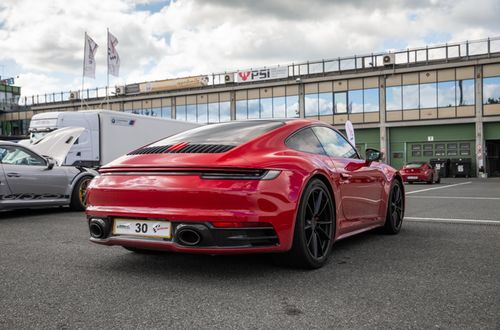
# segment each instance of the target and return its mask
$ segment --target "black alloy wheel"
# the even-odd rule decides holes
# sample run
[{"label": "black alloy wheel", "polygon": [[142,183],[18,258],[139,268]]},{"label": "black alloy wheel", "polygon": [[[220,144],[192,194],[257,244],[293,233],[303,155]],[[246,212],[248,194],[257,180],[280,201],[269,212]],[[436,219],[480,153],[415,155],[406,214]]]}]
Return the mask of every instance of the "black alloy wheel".
[{"label": "black alloy wheel", "polygon": [[328,251],[330,243],[333,224],[331,213],[331,199],[327,195],[323,187],[316,187],[311,192],[307,204],[305,215],[305,219],[304,232],[309,253],[316,259],[320,259],[324,257]]},{"label": "black alloy wheel", "polygon": [[335,217],[333,200],[327,186],[320,179],[313,179],[306,188],[302,196],[296,221],[292,248],[286,256],[285,256],[287,263],[303,268],[314,269],[323,266],[326,262],[331,251],[335,230]]},{"label": "black alloy wheel", "polygon": [[400,183],[398,180],[394,180],[390,192],[388,204],[387,215],[385,225],[385,229],[386,233],[393,234],[397,234],[400,230],[402,225],[404,213],[404,202],[403,191]]}]

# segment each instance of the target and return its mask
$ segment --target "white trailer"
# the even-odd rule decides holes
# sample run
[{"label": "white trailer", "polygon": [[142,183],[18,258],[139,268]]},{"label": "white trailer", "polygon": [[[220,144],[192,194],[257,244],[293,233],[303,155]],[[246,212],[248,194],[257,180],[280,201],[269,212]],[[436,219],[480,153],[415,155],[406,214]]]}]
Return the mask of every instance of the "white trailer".
[{"label": "white trailer", "polygon": [[160,139],[200,126],[198,124],[168,119],[156,118],[109,110],[88,110],[75,112],[47,112],[34,115],[31,120],[29,128],[31,144],[35,142],[46,134],[62,127],[83,127],[85,130],[70,150],[63,165],[78,165],[90,167],[99,167],[135,149]]}]

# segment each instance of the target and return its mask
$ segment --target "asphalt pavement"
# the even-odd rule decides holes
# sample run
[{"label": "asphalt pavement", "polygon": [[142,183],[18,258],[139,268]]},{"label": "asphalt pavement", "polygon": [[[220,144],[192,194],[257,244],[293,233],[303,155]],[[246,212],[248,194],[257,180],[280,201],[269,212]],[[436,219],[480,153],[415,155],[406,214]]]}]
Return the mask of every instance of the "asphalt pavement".
[{"label": "asphalt pavement", "polygon": [[[335,245],[332,260],[324,267],[312,272],[276,266],[269,255],[217,256],[166,254],[143,255],[129,252],[119,247],[102,247],[89,242],[84,214],[60,209],[9,212],[0,214],[0,329],[53,328],[62,329],[91,328],[250,329],[500,329],[500,225],[479,220],[500,221],[500,201],[491,198],[500,198],[500,180],[459,179],[445,180],[439,185],[407,185],[407,219],[399,236],[387,236],[374,231],[341,241]],[[459,220],[475,220],[480,222],[470,224]]]}]

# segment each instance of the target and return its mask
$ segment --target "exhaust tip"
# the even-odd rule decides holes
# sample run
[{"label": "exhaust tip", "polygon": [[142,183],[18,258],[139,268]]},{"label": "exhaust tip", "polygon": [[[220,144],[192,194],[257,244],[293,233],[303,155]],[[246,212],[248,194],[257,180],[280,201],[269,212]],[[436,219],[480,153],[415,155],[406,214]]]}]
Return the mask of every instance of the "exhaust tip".
[{"label": "exhaust tip", "polygon": [[180,230],[177,234],[177,238],[179,242],[181,245],[190,246],[196,246],[200,244],[201,240],[201,236],[199,232],[193,229],[187,228],[185,228]]},{"label": "exhaust tip", "polygon": [[105,237],[107,232],[107,223],[102,219],[91,219],[89,223],[89,229],[91,237],[95,238],[100,239]]}]

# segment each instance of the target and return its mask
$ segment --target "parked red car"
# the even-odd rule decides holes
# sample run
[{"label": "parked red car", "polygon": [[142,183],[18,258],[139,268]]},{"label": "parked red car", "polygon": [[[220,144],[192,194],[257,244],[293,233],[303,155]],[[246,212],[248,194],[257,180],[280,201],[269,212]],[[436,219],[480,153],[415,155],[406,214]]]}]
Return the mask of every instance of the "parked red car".
[{"label": "parked red car", "polygon": [[404,181],[409,183],[420,182],[425,182],[429,184],[436,183],[440,183],[440,179],[439,172],[428,163],[426,162],[410,162],[404,166],[400,171],[402,177]]},{"label": "parked red car", "polygon": [[373,149],[367,149],[367,160],[361,159],[355,148],[337,131],[327,124],[308,120],[254,120],[208,125],[178,134],[134,151],[100,169],[101,175],[93,180],[87,191],[87,214],[92,242],[107,245],[119,245],[133,251],[162,250],[194,253],[217,254],[276,252],[284,253],[281,258],[297,266],[309,268],[321,267],[327,260],[334,241],[378,227],[384,227],[386,232],[393,234],[399,233],[403,220],[405,203],[402,179],[396,170],[378,161],[383,153]]}]

